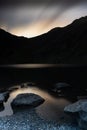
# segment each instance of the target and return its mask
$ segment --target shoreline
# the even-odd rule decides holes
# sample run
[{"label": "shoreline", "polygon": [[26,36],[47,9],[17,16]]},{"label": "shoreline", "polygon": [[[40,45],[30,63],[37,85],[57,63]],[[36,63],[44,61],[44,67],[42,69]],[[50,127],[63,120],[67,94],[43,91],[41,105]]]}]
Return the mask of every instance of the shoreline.
[{"label": "shoreline", "polygon": [[16,113],[13,115],[12,116],[0,117],[0,129],[3,130],[20,130],[18,129],[23,130],[75,130],[73,129],[77,130],[81,130],[75,125],[77,124],[73,124],[69,122],[70,123],[66,123],[62,122],[64,123],[59,122],[61,123],[50,121],[44,120],[39,117],[35,111],[35,109],[31,109],[31,110],[26,109],[24,112],[24,110]]}]

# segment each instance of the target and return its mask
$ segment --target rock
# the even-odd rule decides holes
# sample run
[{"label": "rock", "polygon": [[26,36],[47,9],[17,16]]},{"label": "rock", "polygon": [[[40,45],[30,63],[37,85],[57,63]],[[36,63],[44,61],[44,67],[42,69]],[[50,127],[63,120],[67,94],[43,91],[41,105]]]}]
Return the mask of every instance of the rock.
[{"label": "rock", "polygon": [[78,101],[65,107],[64,110],[64,111],[71,112],[78,112],[82,111],[87,112],[87,99],[82,99]]},{"label": "rock", "polygon": [[64,88],[67,87],[71,87],[68,83],[62,82],[60,82],[55,85],[56,89]]},{"label": "rock", "polygon": [[70,85],[64,82],[59,82],[61,83],[57,83],[52,90],[55,92],[59,92],[59,90],[65,89],[71,87]]},{"label": "rock", "polygon": [[59,96],[73,97],[71,96],[72,94],[71,93],[72,89],[71,85],[67,84],[69,83],[62,82],[58,82],[60,83],[55,84],[53,88],[51,89],[52,91],[53,92],[57,94]]},{"label": "rock", "polygon": [[82,127],[82,130],[87,130],[87,121],[81,120],[83,119],[78,119],[78,124],[81,129]]},{"label": "rock", "polygon": [[79,118],[77,119],[79,127],[83,129],[87,130],[87,99],[82,99],[78,101],[77,102],[72,104],[65,107],[64,110],[66,112],[76,113],[76,111],[79,115]]},{"label": "rock", "polygon": [[35,86],[35,84],[31,82],[26,82],[28,83],[23,83],[21,84],[21,88],[32,87],[30,86]]},{"label": "rock", "polygon": [[7,90],[10,92],[10,93],[20,88],[20,86],[18,85],[15,86],[11,87]]},{"label": "rock", "polygon": [[78,101],[79,100],[83,99],[87,99],[87,96],[77,96]]},{"label": "rock", "polygon": [[11,104],[14,111],[15,107],[16,109],[19,108],[33,108],[38,106],[44,102],[45,100],[41,97],[35,94],[31,94],[25,93],[27,94],[20,94],[15,98]]},{"label": "rock", "polygon": [[65,124],[64,122],[58,123],[60,122],[48,121],[39,117],[35,110],[35,109],[28,110],[28,109],[23,111],[22,112],[20,108],[20,111],[10,116],[2,117],[0,117],[0,130],[82,130],[80,129],[75,125],[71,123]]},{"label": "rock", "polygon": [[2,92],[4,93],[0,93],[0,103],[4,102],[5,101],[6,102],[9,96],[9,92]]}]

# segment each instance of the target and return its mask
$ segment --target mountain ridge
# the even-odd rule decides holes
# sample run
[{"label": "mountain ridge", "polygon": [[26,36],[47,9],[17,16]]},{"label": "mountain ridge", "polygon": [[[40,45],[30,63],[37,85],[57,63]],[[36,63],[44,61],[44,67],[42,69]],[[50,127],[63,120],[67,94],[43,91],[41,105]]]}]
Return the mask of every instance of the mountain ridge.
[{"label": "mountain ridge", "polygon": [[0,30],[0,64],[10,64],[29,63],[44,63],[63,64],[87,64],[87,16],[83,17],[79,18],[81,19],[77,19],[70,24],[64,27],[59,27],[52,29],[48,32],[39,36],[32,38],[19,37],[11,34],[1,29]]}]

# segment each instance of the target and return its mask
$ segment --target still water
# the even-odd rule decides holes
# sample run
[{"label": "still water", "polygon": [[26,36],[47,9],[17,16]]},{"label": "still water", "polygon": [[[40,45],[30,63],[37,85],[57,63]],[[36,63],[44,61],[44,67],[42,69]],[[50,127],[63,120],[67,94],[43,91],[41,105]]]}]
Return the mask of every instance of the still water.
[{"label": "still water", "polygon": [[29,86],[25,88],[21,88],[20,86],[15,86],[19,88],[18,89],[10,93],[10,95],[7,101],[8,102],[4,102],[4,110],[0,112],[0,117],[5,116],[10,116],[14,113],[13,112],[11,105],[12,101],[16,98],[17,95],[27,93],[33,93],[38,95],[45,99],[45,102],[43,104],[36,108],[36,112],[40,117],[45,119],[48,120],[57,120],[65,115],[63,109],[64,111],[64,107],[69,104],[70,104],[70,100],[69,102],[67,99],[60,97],[62,98],[56,98],[49,94],[48,92],[38,88],[39,87],[29,87]]}]

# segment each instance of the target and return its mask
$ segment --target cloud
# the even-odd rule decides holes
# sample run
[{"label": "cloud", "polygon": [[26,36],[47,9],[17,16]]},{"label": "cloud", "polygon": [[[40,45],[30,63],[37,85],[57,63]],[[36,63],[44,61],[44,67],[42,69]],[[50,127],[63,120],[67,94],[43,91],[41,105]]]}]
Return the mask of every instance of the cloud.
[{"label": "cloud", "polygon": [[11,6],[15,5],[15,6],[19,5],[20,7],[23,3],[23,5],[40,5],[48,3],[53,5],[54,3],[54,5],[57,4],[64,4],[66,6],[74,5],[81,2],[87,2],[87,0],[0,0],[0,6],[9,6],[9,5]]},{"label": "cloud", "polygon": [[48,8],[46,13],[44,13],[44,6],[38,7],[35,6],[33,9],[31,6],[29,7],[13,8],[0,9],[0,25],[7,25],[8,29],[13,28],[11,27],[23,26],[27,24],[29,25],[30,24],[34,23],[38,21],[42,21],[43,20],[48,19],[52,16],[50,15],[54,15],[55,14],[55,10],[54,6],[53,8]]},{"label": "cloud", "polygon": [[[63,14],[63,12],[66,16],[68,14],[64,12],[66,12],[71,9],[82,5],[86,5],[87,7],[87,0],[0,0],[0,27],[4,27],[7,28],[8,31],[18,27],[23,27],[28,25],[28,26],[40,23],[42,23],[42,21],[44,21],[41,27],[41,30],[44,30],[44,28],[47,28],[57,20],[58,21]],[[69,15],[68,17],[70,17]]]}]

